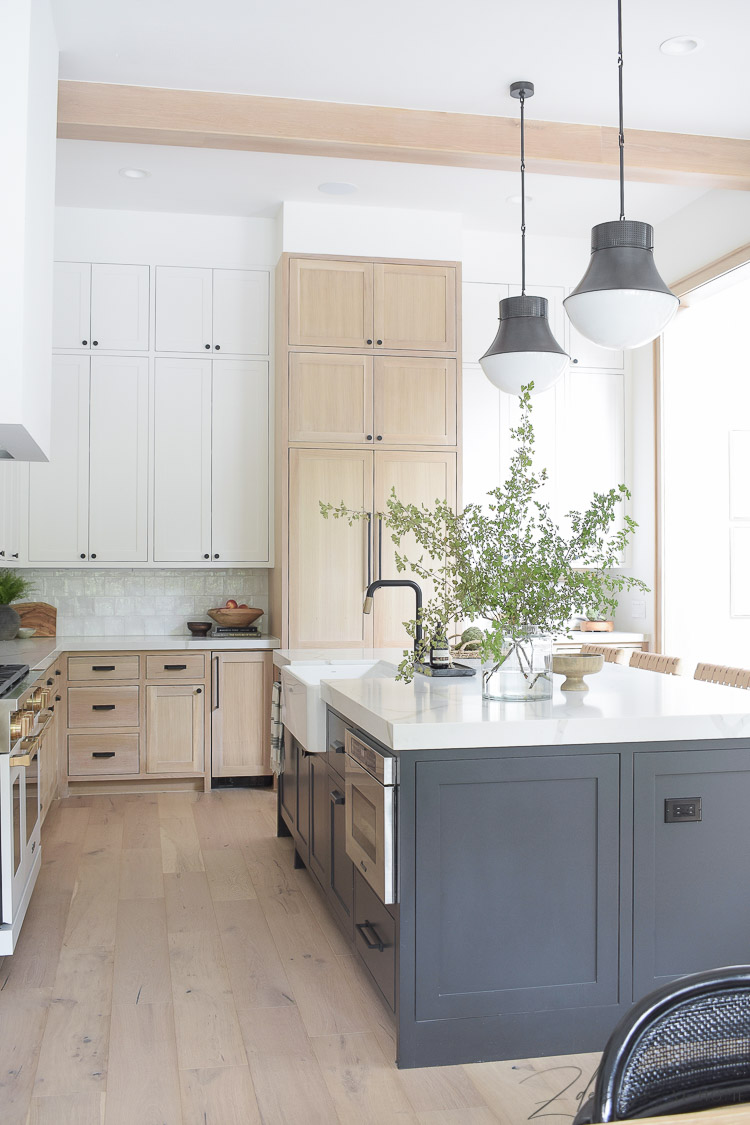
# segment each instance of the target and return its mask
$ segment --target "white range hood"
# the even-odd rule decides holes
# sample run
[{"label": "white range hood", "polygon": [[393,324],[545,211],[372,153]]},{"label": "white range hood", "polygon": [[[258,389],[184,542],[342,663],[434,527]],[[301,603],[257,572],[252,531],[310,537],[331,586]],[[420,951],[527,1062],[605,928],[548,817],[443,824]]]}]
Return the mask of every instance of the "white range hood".
[{"label": "white range hood", "polygon": [[0,336],[4,344],[0,373],[0,457],[26,461],[46,461],[49,450],[55,167],[58,55],[56,38],[49,0],[11,0],[0,5],[0,41],[3,45],[3,61],[0,70],[0,147],[4,170],[0,182]]}]

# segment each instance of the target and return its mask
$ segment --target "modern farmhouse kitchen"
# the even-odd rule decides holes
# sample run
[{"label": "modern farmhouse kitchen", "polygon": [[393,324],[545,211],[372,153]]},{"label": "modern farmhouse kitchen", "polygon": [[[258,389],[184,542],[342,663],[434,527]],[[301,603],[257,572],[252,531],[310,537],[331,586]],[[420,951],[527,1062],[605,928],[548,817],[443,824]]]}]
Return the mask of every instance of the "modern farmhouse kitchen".
[{"label": "modern farmhouse kitchen", "polygon": [[540,1118],[585,1125],[628,1119],[738,1125],[750,1101],[750,897],[744,859],[750,848],[750,394],[743,332],[750,289],[750,130],[746,44],[750,15],[737,1],[541,0],[540,5],[383,3],[374,15],[337,0],[303,4],[17,0],[0,8],[3,175],[0,187],[0,770],[0,1123],[17,1125],[517,1125]]}]

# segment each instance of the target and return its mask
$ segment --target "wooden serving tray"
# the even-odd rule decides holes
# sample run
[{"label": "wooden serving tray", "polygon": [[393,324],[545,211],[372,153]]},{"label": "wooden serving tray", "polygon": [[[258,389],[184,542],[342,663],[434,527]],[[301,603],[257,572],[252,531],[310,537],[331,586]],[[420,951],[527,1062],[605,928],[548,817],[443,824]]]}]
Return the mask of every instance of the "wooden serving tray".
[{"label": "wooden serving tray", "polygon": [[21,619],[21,626],[25,628],[34,628],[34,637],[56,637],[56,620],[57,612],[55,607],[46,603],[38,602],[28,602],[26,603],[14,603],[12,608],[16,610]]}]

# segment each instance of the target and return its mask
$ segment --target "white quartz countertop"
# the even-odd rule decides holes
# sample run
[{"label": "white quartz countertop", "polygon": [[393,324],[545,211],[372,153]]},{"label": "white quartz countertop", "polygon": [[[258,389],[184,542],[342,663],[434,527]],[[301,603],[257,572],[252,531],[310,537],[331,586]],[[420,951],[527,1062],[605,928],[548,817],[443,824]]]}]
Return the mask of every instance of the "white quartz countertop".
[{"label": "white quartz countertop", "polygon": [[32,669],[45,670],[64,652],[76,652],[171,651],[237,651],[270,650],[278,647],[280,639],[266,634],[258,638],[219,638],[166,635],[168,636],[141,635],[117,637],[81,637],[61,635],[53,638],[22,638],[0,642],[0,663],[28,664]]},{"label": "white quartz countertop", "polygon": [[554,675],[553,699],[530,704],[490,702],[481,698],[481,673],[470,679],[447,681],[418,676],[408,685],[395,681],[395,666],[381,662],[358,679],[321,682],[321,698],[347,719],[393,750],[530,746],[566,746],[584,744],[712,739],[750,738],[750,691],[606,663],[599,673],[588,677],[588,693],[561,692],[562,676]]}]

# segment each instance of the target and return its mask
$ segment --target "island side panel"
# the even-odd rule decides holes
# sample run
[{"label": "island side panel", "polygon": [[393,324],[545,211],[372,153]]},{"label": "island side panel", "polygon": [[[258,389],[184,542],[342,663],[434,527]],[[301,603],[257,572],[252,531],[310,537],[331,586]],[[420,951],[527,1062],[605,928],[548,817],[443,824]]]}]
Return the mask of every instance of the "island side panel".
[{"label": "island side panel", "polygon": [[470,759],[466,750],[458,760],[413,760],[410,754],[401,754],[401,946],[399,1066],[432,1065],[599,1049],[620,1014],[619,935],[620,762],[618,753],[542,756],[537,748],[532,755],[488,757],[485,751]]}]

